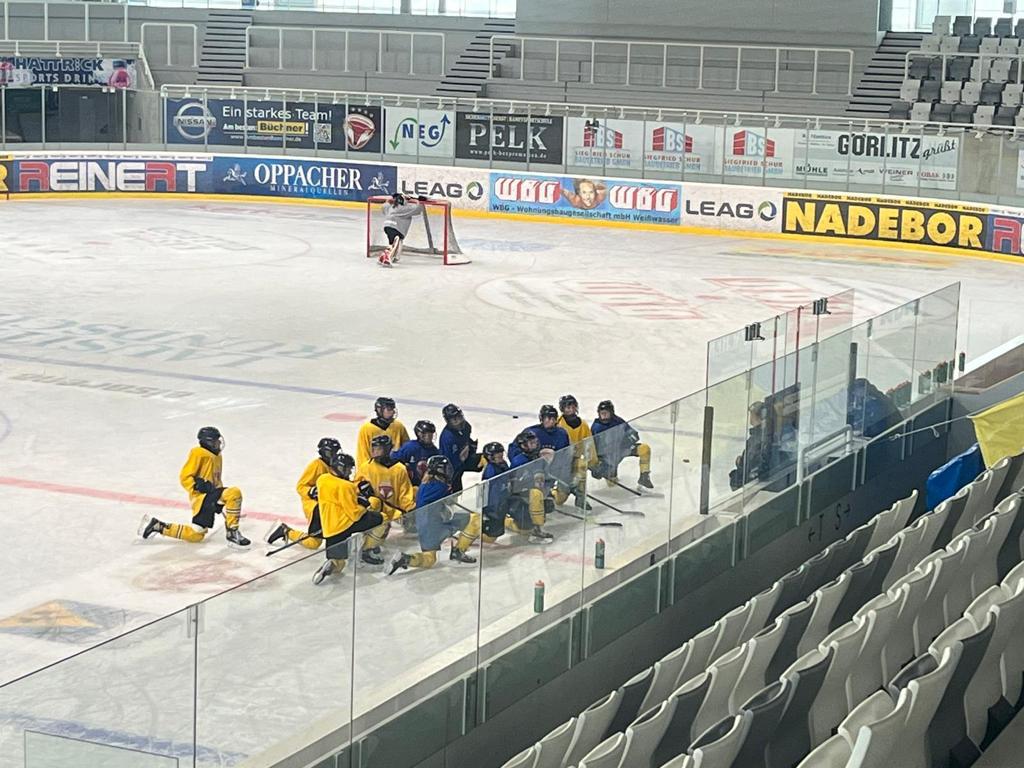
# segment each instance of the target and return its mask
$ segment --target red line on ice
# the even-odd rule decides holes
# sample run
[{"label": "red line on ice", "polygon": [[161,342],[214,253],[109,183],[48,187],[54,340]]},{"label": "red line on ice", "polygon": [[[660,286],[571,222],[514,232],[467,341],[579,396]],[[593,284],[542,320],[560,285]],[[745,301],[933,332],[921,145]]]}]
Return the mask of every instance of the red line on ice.
[{"label": "red line on ice", "polygon": [[[189,505],[184,502],[175,500],[80,486],[65,485],[42,481],[0,476],[0,486],[10,486],[25,489],[80,496],[124,503],[178,509],[188,509]],[[243,519],[248,518],[271,521],[280,519],[290,523],[303,524],[306,521],[293,518],[283,517],[269,513],[252,511],[243,507]]]}]

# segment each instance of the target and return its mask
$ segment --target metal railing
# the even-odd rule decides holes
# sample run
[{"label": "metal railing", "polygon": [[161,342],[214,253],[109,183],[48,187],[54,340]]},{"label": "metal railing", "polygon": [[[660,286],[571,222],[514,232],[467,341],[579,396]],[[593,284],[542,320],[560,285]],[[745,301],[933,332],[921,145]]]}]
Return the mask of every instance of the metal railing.
[{"label": "metal railing", "polygon": [[[43,35],[44,40],[50,40],[50,5],[73,7],[82,10],[81,20],[83,25],[82,39],[88,41],[90,37],[90,28],[95,9],[107,9],[111,6],[107,4],[100,5],[87,2],[39,2],[42,7]],[[2,2],[3,10],[3,39],[10,39],[10,2],[6,0]],[[128,6],[124,5],[120,20],[124,31],[124,41],[128,42]],[[110,21],[111,17],[109,12],[102,15],[102,21]],[[65,17],[60,17],[61,23],[66,23],[70,20]],[[26,2],[18,2],[17,5],[24,7]],[[92,14],[89,9],[94,9]]]},{"label": "metal railing", "polygon": [[182,65],[173,63],[172,56],[172,29],[185,29],[191,31],[192,59],[191,68],[198,68],[198,30],[197,25],[189,23],[145,22],[141,25],[140,36],[141,45],[145,49],[146,41],[146,33],[151,30],[158,32],[162,27],[165,31],[167,55],[165,64],[169,67]]},{"label": "metal railing", "polygon": [[[742,87],[741,78],[744,68],[744,51],[748,52],[748,68],[762,70],[767,62],[750,63],[750,53],[756,51],[773,53],[771,92],[779,93],[780,73],[787,65],[782,56],[808,56],[810,60],[811,78],[811,94],[818,94],[819,75],[825,68],[822,58],[837,57],[845,58],[846,95],[852,94],[854,71],[854,50],[846,48],[832,48],[688,43],[674,43],[651,40],[633,40],[566,38],[510,35],[494,35],[490,42],[490,69],[493,78],[500,79],[500,68],[496,67],[495,44],[499,46],[499,59],[507,54],[501,46],[518,46],[517,56],[520,61],[519,80],[533,79],[559,81],[560,65],[563,60],[563,47],[576,46],[578,50],[564,56],[583,63],[582,71],[589,65],[589,83],[595,85],[595,72],[601,52],[598,47],[606,48],[602,55],[609,56],[608,47],[624,53],[624,79],[620,84],[631,85],[631,70],[638,64],[658,64],[661,69],[661,87],[669,86],[669,67],[679,63],[693,67],[694,56],[679,62],[679,54],[689,51],[695,55],[697,72],[696,89],[705,89],[705,69],[735,66],[735,91],[748,90]],[[526,78],[527,42],[534,44],[534,50],[540,44],[554,45],[554,70],[552,78]],[[708,51],[735,51],[735,61],[720,65],[707,62]],[[634,61],[634,52],[638,49],[645,50],[646,61]],[[672,56],[673,50],[677,58],[674,63]]]},{"label": "metal railing", "polygon": [[[470,17],[515,18],[516,0],[404,0],[323,0],[259,0],[258,4],[253,3],[250,8],[257,12],[271,10],[381,14]],[[240,6],[239,0],[127,0],[127,4],[141,6],[177,8],[216,9],[236,9]],[[244,0],[240,4],[249,8]]]},{"label": "metal railing", "polygon": [[[375,72],[382,73],[385,42],[386,38],[408,38],[409,62],[408,75],[435,75],[443,73],[445,66],[445,34],[440,32],[418,32],[388,29],[310,27],[276,26],[251,26],[246,29],[245,65],[247,69],[253,66],[250,60],[250,55],[253,48],[253,33],[258,35],[265,32],[276,33],[277,56],[275,69],[284,70],[284,38],[286,33],[307,33],[310,40],[310,71],[318,71],[317,60],[317,36],[344,36],[344,58],[342,72],[367,71],[362,68],[351,68],[349,63],[352,36],[365,35],[376,35],[377,39]],[[439,41],[440,50],[440,62],[439,69],[421,70],[417,72],[415,64],[417,37]],[[259,50],[266,46],[254,46]]]},{"label": "metal railing", "polygon": [[[955,59],[968,59],[981,61],[983,66],[985,61],[1008,60],[1017,62],[1017,68],[1016,79],[1009,82],[1022,82],[1022,69],[1024,69],[1024,53],[1018,54],[1008,54],[949,52],[945,53],[935,52],[910,51],[905,55],[904,72],[904,79],[909,79],[912,59],[923,59],[932,60],[942,58],[942,81],[946,80],[949,67],[949,61]],[[985,76],[977,79],[971,78],[977,82],[990,80],[986,71]]]}]

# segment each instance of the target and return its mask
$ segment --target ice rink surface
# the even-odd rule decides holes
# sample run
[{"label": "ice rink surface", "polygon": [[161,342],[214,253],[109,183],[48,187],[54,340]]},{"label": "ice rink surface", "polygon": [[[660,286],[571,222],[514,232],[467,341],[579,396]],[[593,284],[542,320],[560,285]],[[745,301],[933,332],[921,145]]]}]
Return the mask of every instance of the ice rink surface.
[{"label": "ice rink surface", "polygon": [[[460,403],[480,440],[506,443],[534,421],[537,407],[571,391],[589,422],[599,399],[610,398],[627,419],[704,386],[705,342],[760,318],[854,287],[858,321],[955,281],[962,281],[960,348],[973,357],[1017,334],[1019,265],[921,252],[457,217],[458,238],[473,264],[444,268],[431,259],[409,256],[389,271],[364,258],[365,217],[356,209],[235,203],[101,200],[19,202],[4,206],[5,257],[0,263],[0,512],[7,534],[0,569],[0,684],[308,555],[297,551],[266,559],[262,534],[274,519],[303,522],[294,484],[321,436],[336,435],[348,452],[377,395],[394,396],[406,427],[425,417],[442,427],[441,406]],[[349,572],[325,593],[308,583],[321,555],[208,603],[199,644],[199,670],[193,682],[193,648],[183,615],[141,631],[121,644],[0,690],[0,767],[22,766],[20,730],[31,729],[86,738],[90,730],[115,743],[180,758],[198,766],[259,765],[287,733],[320,733],[346,711],[363,712],[434,670],[440,650],[458,658],[476,638],[500,635],[526,609],[535,579],[547,579],[550,601],[586,582],[590,538],[568,518],[554,521],[557,543],[539,550],[504,538],[481,573],[443,560],[431,573],[404,573],[390,580],[364,569]],[[143,513],[183,522],[189,515],[177,474],[200,426],[217,425],[226,437],[224,480],[242,489],[251,551],[228,550],[220,527],[202,545],[138,540],[134,532]],[[383,639],[412,637],[416,650],[388,656],[401,675],[359,664],[362,651]],[[643,547],[643,534],[602,528],[611,552]],[[333,638],[330,663],[309,664],[324,638]],[[657,533],[657,501],[646,498],[648,533]],[[655,482],[667,457],[655,439]],[[626,491],[606,494],[616,504],[634,503]],[[305,701],[331,700],[327,710],[308,711]],[[395,537],[390,547],[414,548],[413,538]],[[230,688],[241,675],[248,688],[233,698]]]}]

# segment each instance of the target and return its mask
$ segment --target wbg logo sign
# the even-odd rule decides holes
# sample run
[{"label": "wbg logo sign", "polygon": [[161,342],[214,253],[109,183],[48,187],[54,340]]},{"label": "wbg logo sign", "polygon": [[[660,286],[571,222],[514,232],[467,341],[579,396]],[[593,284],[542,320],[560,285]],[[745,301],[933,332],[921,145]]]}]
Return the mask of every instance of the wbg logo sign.
[{"label": "wbg logo sign", "polygon": [[216,119],[201,102],[192,102],[181,105],[173,118],[172,122],[179,135],[186,140],[199,142],[205,140],[217,125]]}]

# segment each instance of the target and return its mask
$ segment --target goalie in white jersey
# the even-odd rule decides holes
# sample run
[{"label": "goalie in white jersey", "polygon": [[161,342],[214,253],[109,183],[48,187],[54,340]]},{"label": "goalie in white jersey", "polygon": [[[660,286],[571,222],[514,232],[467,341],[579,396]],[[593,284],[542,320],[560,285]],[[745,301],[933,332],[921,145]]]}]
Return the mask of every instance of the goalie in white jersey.
[{"label": "goalie in white jersey", "polygon": [[[388,248],[382,251],[377,262],[382,266],[389,267],[398,262],[401,252],[402,244],[414,218],[419,215],[423,207],[417,203],[407,202],[405,196],[396,192],[382,207],[384,217],[383,228],[389,244]],[[421,203],[427,199],[422,196],[418,198]]]}]

